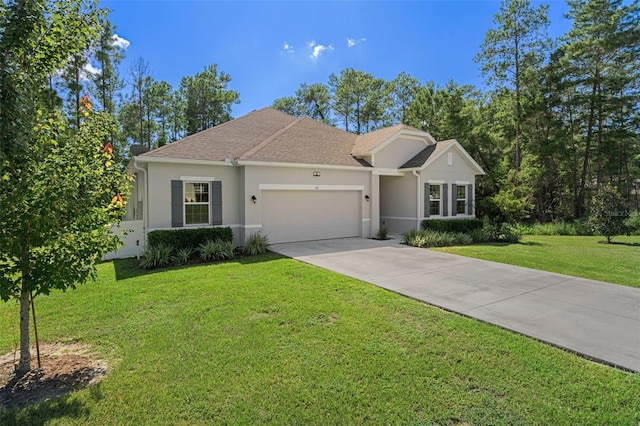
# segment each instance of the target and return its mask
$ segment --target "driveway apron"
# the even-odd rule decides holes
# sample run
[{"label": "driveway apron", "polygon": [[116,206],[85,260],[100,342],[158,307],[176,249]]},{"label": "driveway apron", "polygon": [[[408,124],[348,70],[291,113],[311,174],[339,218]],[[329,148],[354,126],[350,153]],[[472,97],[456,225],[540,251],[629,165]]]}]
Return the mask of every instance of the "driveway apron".
[{"label": "driveway apron", "polygon": [[640,373],[640,289],[470,258],[402,245],[398,239],[383,241],[359,238],[345,238],[329,240],[276,244],[270,249],[288,257],[349,276],[439,307],[506,328],[585,356],[594,360]]}]

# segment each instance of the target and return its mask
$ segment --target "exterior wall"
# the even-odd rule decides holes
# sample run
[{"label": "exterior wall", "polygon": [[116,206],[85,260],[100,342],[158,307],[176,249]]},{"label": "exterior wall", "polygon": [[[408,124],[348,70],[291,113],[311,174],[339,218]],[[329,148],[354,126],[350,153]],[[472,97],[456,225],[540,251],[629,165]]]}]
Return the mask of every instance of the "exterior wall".
[{"label": "exterior wall", "polygon": [[[362,229],[361,237],[370,237],[372,232],[371,220],[373,216],[377,216],[377,208],[371,207],[376,204],[371,200],[372,188],[371,173],[369,169],[357,170],[345,170],[321,168],[251,166],[247,165],[244,168],[244,196],[240,202],[244,211],[245,234],[248,236],[262,229],[262,205],[261,200],[266,189],[261,189],[259,185],[308,185],[317,186],[319,191],[329,187],[363,186],[361,195],[363,201],[361,205]],[[252,194],[256,196],[257,200],[255,205],[251,199]],[[369,195],[371,201],[365,201],[364,195]],[[313,176],[314,172],[319,172],[321,176]],[[283,214],[286,214],[286,206],[283,206]]]},{"label": "exterior wall", "polygon": [[242,223],[241,208],[237,199],[243,195],[243,189],[240,178],[241,168],[237,167],[218,165],[212,166],[180,164],[148,163],[147,167],[149,183],[148,188],[148,220],[147,224],[149,232],[158,229],[176,229],[171,227],[171,180],[180,180],[182,176],[200,177],[222,182],[222,214],[223,226],[230,226],[234,232],[235,239],[239,240],[238,230]]},{"label": "exterior wall", "polygon": [[[431,219],[450,219],[470,217],[466,211],[462,214],[451,216],[452,206],[455,201],[451,193],[452,184],[472,184],[474,188],[472,196],[473,200],[467,200],[467,202],[471,201],[475,207],[475,195],[476,191],[475,184],[475,171],[467,162],[461,153],[454,147],[452,147],[435,161],[420,172],[421,176],[421,183],[423,188],[425,182],[433,181],[442,182],[448,184],[448,209],[449,215],[445,217],[443,216],[430,216]],[[424,201],[421,204],[421,217],[425,219],[424,205]],[[451,164],[449,164],[449,154],[451,154]],[[424,193],[420,196],[424,200]]]},{"label": "exterior wall", "polygon": [[417,179],[412,173],[408,172],[403,176],[380,176],[380,224],[386,227],[389,232],[395,234],[402,233],[412,229],[416,229],[417,220],[416,218],[417,208],[416,204],[417,200],[417,193],[416,191]]},{"label": "exterior wall", "polygon": [[377,168],[384,168],[397,169],[420,152],[427,147],[423,139],[416,139],[405,137],[399,137],[373,155],[374,166]]}]

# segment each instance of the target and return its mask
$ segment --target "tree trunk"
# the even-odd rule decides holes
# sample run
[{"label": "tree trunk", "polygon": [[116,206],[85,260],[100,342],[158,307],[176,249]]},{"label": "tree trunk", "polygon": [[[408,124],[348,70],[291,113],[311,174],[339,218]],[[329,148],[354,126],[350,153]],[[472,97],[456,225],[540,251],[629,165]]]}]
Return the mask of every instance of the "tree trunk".
[{"label": "tree trunk", "polygon": [[23,289],[20,296],[20,358],[18,367],[16,373],[18,377],[22,376],[31,370],[30,340],[29,325],[30,301],[30,292]]}]

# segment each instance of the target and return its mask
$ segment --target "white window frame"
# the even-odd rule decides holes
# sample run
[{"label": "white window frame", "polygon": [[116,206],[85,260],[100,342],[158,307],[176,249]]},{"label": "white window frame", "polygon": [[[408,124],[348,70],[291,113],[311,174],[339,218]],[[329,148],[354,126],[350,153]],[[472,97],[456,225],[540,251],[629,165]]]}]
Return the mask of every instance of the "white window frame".
[{"label": "white window frame", "polygon": [[[431,183],[430,181],[429,186],[429,216],[442,216],[443,206],[443,183]],[[439,193],[440,197],[437,201],[439,206],[438,213],[436,214],[432,213],[431,204],[432,202],[436,202],[431,198],[431,188],[433,188],[437,186],[439,189]]]},{"label": "white window frame", "polygon": [[[191,226],[196,227],[211,224],[211,188],[211,182],[207,181],[185,180],[187,181],[183,181],[183,223],[185,227]],[[189,202],[186,199],[186,193],[187,195],[186,186],[189,184],[206,184],[207,186],[208,202],[195,202],[197,201]],[[187,216],[186,209],[187,205],[207,205],[207,222],[195,223],[187,223]]]},{"label": "white window frame", "polygon": [[[466,185],[465,184],[461,184],[456,186],[456,201],[455,199],[456,205],[456,216],[459,215],[467,215],[467,207],[468,193],[468,189]],[[459,198],[458,196],[458,192],[461,188],[464,190],[465,196],[464,198]],[[459,208],[459,202],[462,201],[464,202],[462,212]]]}]

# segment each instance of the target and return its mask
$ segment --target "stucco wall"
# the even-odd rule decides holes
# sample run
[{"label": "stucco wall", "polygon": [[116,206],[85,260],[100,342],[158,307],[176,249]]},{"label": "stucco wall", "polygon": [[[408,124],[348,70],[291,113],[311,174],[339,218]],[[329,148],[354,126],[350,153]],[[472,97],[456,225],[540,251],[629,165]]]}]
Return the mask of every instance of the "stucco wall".
[{"label": "stucco wall", "polygon": [[410,171],[403,176],[380,176],[380,224],[384,226],[392,233],[401,233],[416,227],[416,207],[417,195],[416,191],[417,179]]},{"label": "stucco wall", "polygon": [[382,168],[398,168],[412,158],[417,154],[427,147],[423,139],[416,139],[405,137],[399,137],[383,148],[380,151],[376,152],[373,159],[375,167]]},{"label": "stucco wall", "polygon": [[[260,185],[309,185],[322,187],[331,186],[363,186],[361,196],[368,195],[373,198],[370,170],[366,169],[360,170],[347,170],[316,168],[282,167],[251,166],[246,165],[244,169],[244,186],[245,196],[240,202],[244,211],[245,234],[248,235],[260,229],[262,224],[262,204],[263,190],[260,189]],[[371,224],[372,215],[377,218],[377,204],[365,201],[361,205],[362,229],[362,236],[369,237],[372,231]],[[251,199],[252,194],[256,196],[258,201],[254,204]],[[286,214],[286,206],[283,206],[283,214]],[[320,176],[314,176],[314,172],[319,172]]]},{"label": "stucco wall", "polygon": [[171,180],[180,180],[182,176],[202,177],[222,182],[222,188],[223,226],[237,225],[241,223],[241,210],[237,199],[243,190],[239,177],[239,167],[222,166],[184,165],[178,164],[148,163],[149,194],[148,219],[149,232],[155,229],[171,229]]}]

